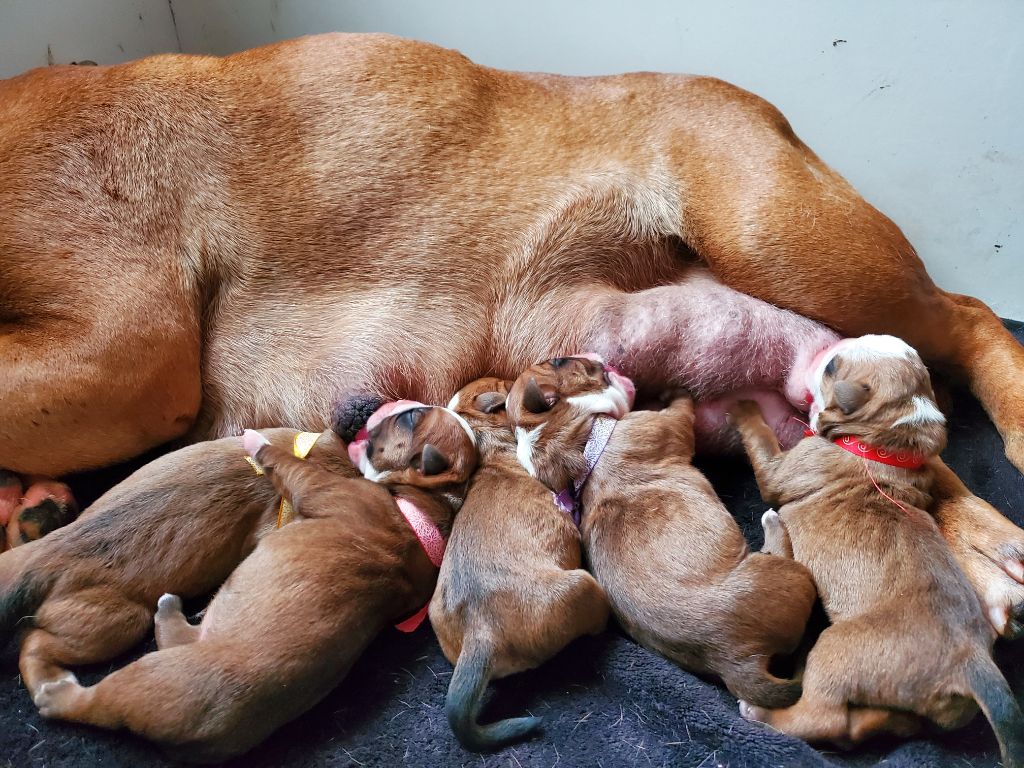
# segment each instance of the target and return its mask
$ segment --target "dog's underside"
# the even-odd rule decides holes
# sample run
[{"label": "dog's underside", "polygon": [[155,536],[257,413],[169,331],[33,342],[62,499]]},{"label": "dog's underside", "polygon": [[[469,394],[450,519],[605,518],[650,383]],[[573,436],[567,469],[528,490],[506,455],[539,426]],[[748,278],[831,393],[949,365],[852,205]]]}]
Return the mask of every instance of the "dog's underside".
[{"label": "dog's underside", "polygon": [[[509,377],[537,359],[587,349],[602,353],[649,392],[681,385],[706,398],[743,388],[778,390],[797,403],[807,356],[835,336],[821,323],[847,336],[879,331],[904,337],[932,364],[964,378],[1000,430],[1009,460],[1024,469],[1024,351],[982,302],[938,290],[900,230],[800,141],[782,115],[765,100],[715,79],[647,73],[597,78],[513,74],[477,66],[456,52],[387,36],[331,35],[300,39],[224,58],[161,56],[113,67],[53,67],[0,82],[0,459],[0,468],[53,475],[113,463],[165,441],[226,435],[240,428],[286,424],[306,429],[347,421],[381,399],[402,396],[441,403],[468,380],[489,373]],[[949,476],[935,514],[975,587],[1012,633],[1024,598],[1024,534]]]}]

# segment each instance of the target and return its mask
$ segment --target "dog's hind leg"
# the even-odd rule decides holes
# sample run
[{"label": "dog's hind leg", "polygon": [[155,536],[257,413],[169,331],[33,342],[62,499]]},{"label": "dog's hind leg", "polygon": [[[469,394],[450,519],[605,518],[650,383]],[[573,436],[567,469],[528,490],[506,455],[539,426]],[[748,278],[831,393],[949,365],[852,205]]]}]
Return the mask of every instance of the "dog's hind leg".
[{"label": "dog's hind leg", "polygon": [[151,626],[152,615],[145,607],[125,600],[101,587],[77,593],[74,598],[58,599],[44,604],[34,618],[35,627],[27,633],[22,643],[19,664],[24,684],[33,695],[42,683],[53,680],[73,677],[66,667],[107,661],[130,649],[144,638]]}]

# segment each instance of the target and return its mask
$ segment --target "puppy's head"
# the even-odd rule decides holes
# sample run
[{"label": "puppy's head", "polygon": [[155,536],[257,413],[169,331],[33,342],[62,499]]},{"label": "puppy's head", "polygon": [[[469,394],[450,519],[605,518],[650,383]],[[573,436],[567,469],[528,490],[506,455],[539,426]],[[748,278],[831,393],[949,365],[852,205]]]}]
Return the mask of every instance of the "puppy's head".
[{"label": "puppy's head", "polygon": [[470,425],[477,437],[481,457],[485,460],[490,451],[506,451],[514,444],[505,406],[508,392],[513,382],[495,377],[485,377],[476,380],[462,388],[449,402],[448,408],[466,420]]},{"label": "puppy's head", "polygon": [[946,444],[945,418],[937,406],[928,371],[917,352],[903,341],[893,336],[868,335],[841,341],[829,351],[810,374],[809,388],[813,398],[810,414],[812,430],[830,439],[847,435],[859,437],[877,446],[929,456],[939,453]]},{"label": "puppy's head", "polygon": [[384,405],[371,416],[366,427],[349,446],[348,451],[352,462],[366,478],[387,485],[410,485],[429,489],[458,484],[466,482],[476,467],[477,451],[475,435],[465,419],[446,408],[409,401],[400,401]]},{"label": "puppy's head", "polygon": [[567,479],[575,476],[580,458],[571,454],[581,453],[586,442],[595,416],[604,415],[620,418],[626,415],[632,407],[636,390],[632,381],[591,353],[570,357],[556,358],[533,366],[525,371],[510,388],[506,403],[510,425],[516,434],[518,458],[529,473],[557,491],[565,487]]}]

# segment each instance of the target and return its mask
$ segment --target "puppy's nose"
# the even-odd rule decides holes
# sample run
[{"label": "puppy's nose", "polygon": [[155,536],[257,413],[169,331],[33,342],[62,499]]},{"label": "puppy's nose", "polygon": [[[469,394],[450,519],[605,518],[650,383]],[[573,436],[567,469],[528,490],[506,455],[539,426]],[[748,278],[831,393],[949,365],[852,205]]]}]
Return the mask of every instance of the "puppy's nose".
[{"label": "puppy's nose", "polygon": [[335,405],[332,421],[332,428],[344,442],[351,442],[359,431],[365,426],[370,416],[385,402],[384,398],[375,394],[361,393],[348,396]]}]

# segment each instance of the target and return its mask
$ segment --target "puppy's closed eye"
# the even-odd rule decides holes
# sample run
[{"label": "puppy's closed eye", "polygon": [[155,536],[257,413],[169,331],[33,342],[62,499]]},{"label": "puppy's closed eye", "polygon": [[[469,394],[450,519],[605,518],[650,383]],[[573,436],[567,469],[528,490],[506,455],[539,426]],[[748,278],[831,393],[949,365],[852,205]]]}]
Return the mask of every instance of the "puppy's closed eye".
[{"label": "puppy's closed eye", "polygon": [[397,418],[396,423],[403,428],[412,431],[421,419],[422,415],[422,409],[416,408],[401,413]]}]

